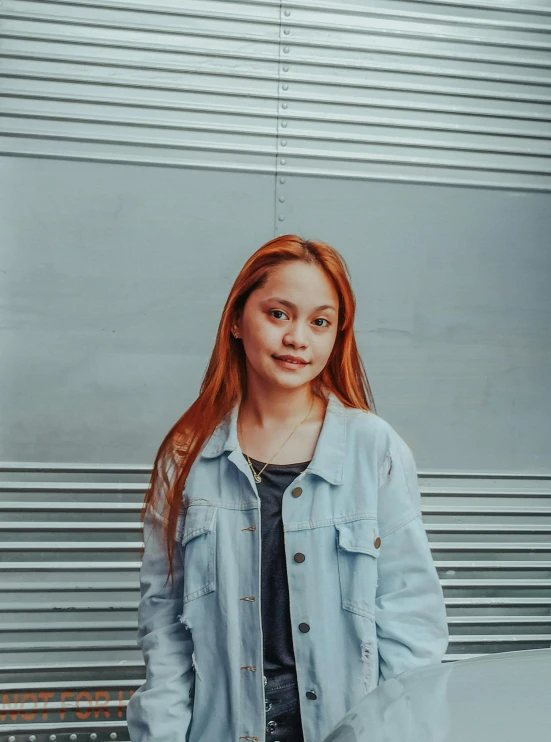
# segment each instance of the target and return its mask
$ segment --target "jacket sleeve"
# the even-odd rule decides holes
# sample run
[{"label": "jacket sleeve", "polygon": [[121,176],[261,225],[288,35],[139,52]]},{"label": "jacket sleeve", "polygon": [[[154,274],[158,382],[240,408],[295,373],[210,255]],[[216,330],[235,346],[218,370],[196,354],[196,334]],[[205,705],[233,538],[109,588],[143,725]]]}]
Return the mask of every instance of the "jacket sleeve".
[{"label": "jacket sleeve", "polygon": [[449,639],[444,597],[421,516],[420,497],[415,461],[410,449],[396,432],[392,431],[386,456],[379,475],[379,534],[381,541],[378,563],[378,583],[376,597],[375,614],[379,651],[380,681],[392,678],[405,671],[441,661],[446,651]]},{"label": "jacket sleeve", "polygon": [[[148,508],[144,520],[144,549],[140,575],[141,598],[139,603],[137,640],[146,664],[146,681],[130,698],[127,708],[127,722],[131,742],[185,742],[192,717],[194,673],[192,662],[193,644],[190,630],[181,623],[180,618],[183,607],[183,567],[180,549],[176,547],[174,553],[174,582],[169,581],[164,585],[168,572],[168,562],[162,537],[163,533],[161,517],[157,511]],[[156,527],[152,528],[154,520],[158,521]]]}]

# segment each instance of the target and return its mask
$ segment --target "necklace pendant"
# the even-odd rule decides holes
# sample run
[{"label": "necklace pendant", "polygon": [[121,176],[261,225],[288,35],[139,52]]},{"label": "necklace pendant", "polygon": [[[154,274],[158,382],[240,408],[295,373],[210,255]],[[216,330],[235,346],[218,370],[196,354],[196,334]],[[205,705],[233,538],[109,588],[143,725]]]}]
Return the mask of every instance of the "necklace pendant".
[{"label": "necklace pendant", "polygon": [[254,478],[257,483],[260,483],[261,481],[261,476],[257,475],[256,474]]}]

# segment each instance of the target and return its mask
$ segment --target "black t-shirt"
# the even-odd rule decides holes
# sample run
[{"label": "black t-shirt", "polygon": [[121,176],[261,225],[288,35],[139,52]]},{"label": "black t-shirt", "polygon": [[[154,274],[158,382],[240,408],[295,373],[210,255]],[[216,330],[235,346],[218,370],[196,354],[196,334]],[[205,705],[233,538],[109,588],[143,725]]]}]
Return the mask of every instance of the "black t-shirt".
[{"label": "black t-shirt", "polygon": [[[303,462],[281,465],[269,464],[261,475],[262,480],[257,486],[261,504],[261,534],[262,544],[261,567],[261,593],[262,623],[264,642],[264,667],[267,674],[272,674],[278,671],[295,670],[295,660],[292,641],[288,586],[284,542],[282,516],[282,499],[284,491],[307,466],[311,462]],[[265,463],[251,458],[251,462],[256,472],[260,471]]]}]

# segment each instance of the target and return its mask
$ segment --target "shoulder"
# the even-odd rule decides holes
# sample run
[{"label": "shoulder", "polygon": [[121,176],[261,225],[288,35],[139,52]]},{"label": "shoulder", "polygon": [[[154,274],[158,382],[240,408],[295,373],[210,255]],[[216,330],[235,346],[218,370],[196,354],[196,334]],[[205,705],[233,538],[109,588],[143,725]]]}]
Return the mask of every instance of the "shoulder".
[{"label": "shoulder", "polygon": [[343,408],[346,419],[346,430],[347,448],[362,449],[368,454],[375,454],[379,473],[379,485],[385,481],[393,459],[398,461],[408,469],[415,465],[411,448],[397,430],[384,418],[373,412],[355,408]]}]

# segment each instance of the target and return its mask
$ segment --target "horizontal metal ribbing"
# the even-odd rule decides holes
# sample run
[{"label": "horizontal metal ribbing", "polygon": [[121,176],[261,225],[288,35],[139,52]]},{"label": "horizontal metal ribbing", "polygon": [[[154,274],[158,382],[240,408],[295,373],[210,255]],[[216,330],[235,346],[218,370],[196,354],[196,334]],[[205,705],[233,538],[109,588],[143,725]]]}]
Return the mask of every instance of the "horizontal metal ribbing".
[{"label": "horizontal metal ribbing", "polygon": [[[454,16],[439,14],[435,12],[420,12],[408,10],[397,10],[363,5],[351,6],[344,6],[306,2],[302,0],[286,0],[287,7],[314,11],[329,12],[336,12],[343,15],[347,15],[394,19],[401,21],[411,21],[415,23],[433,23],[456,26],[460,25],[475,29],[482,28],[517,31],[538,31],[543,33],[551,30],[551,26],[535,23],[528,23],[519,19],[515,22],[498,19],[479,18],[474,15],[466,16],[458,15]],[[537,10],[532,10],[535,6],[528,6],[522,5],[517,8],[503,6],[502,10],[519,14],[539,14]],[[422,2],[423,6],[430,3],[439,5],[463,7],[471,7],[469,3],[440,3],[429,0],[429,3]],[[487,10],[494,10],[493,4],[488,5],[479,3],[477,7]],[[541,14],[548,14],[548,10],[543,7]]]},{"label": "horizontal metal ribbing", "polygon": [[[152,467],[148,465],[132,464],[98,464],[54,462],[0,462],[0,472],[12,472],[77,473],[88,474],[95,473],[99,474],[110,473],[139,474],[150,474]],[[496,471],[478,471],[423,469],[418,469],[418,477],[423,478],[431,478],[474,479],[515,479],[524,480],[533,479],[545,481],[551,479],[551,472]],[[457,490],[453,487],[444,491],[453,492]],[[545,494],[551,497],[551,490],[547,490]],[[510,490],[505,490],[503,494],[507,495]],[[7,483],[1,481],[0,486]],[[491,490],[500,493],[500,490]],[[521,494],[526,491],[522,489]],[[14,482],[15,485],[21,482]]]},{"label": "horizontal metal ribbing", "polygon": [[[77,703],[76,699],[69,698],[62,701],[44,700],[38,699],[21,702],[17,703],[17,709],[12,712],[15,718],[22,713],[33,714],[31,713],[56,712],[66,712],[72,709],[77,709],[81,711],[89,712],[94,708],[98,707],[84,699]],[[128,699],[122,699],[106,700],[102,699],[99,708],[104,709],[120,709],[120,716],[128,703]],[[74,728],[77,724],[80,732],[80,720],[73,722]],[[10,716],[9,706],[6,712],[6,717]]]},{"label": "horizontal metal ribbing", "polygon": [[[7,149],[0,146],[0,155],[8,157],[18,157],[36,159],[51,159],[60,161],[87,162],[156,167],[224,172],[267,174],[274,175],[281,174],[281,170],[276,166],[258,166],[214,163],[201,163],[191,160],[184,160],[173,157],[169,161],[151,157],[130,155],[118,156],[95,155],[80,153],[52,152],[46,154],[42,151]],[[345,171],[311,170],[303,168],[285,167],[286,175],[344,180],[436,185],[444,187],[479,189],[486,189],[521,192],[550,192],[551,185],[533,182],[527,183],[509,182],[505,179],[497,180],[476,180],[465,178],[459,180],[450,178],[406,175],[408,176],[387,174],[353,173]]]},{"label": "horizontal metal ribbing", "polygon": [[[118,512],[129,513],[139,513],[142,507],[142,503],[97,502],[6,502],[0,501],[0,511],[11,512],[47,512],[80,513],[85,512],[96,513],[100,512],[113,514]],[[39,490],[32,490],[35,492]]]},{"label": "horizontal metal ribbing", "polygon": [[19,601],[14,604],[9,602],[4,599],[0,604],[0,613],[36,613],[51,612],[58,615],[103,611],[109,613],[113,613],[121,611],[136,611],[138,607],[138,601],[116,602],[99,600],[96,602],[86,603],[66,602],[60,601],[50,602],[44,601],[27,603]]},{"label": "horizontal metal ribbing", "polygon": [[487,488],[466,489],[466,485],[462,487],[436,487],[432,485],[429,487],[425,487],[421,484],[420,490],[423,498],[444,496],[448,497],[459,497],[498,498],[506,500],[510,498],[551,498],[551,490],[545,489],[534,490],[527,488],[513,488],[501,489]]},{"label": "horizontal metal ribbing", "polygon": [[546,533],[551,533],[551,523],[547,525],[539,524],[497,524],[493,523],[475,524],[454,523],[450,524],[429,523],[425,525],[426,531],[430,533],[455,533],[459,534],[464,533],[533,533],[537,534]]},{"label": "horizontal metal ribbing", "polygon": [[[268,120],[280,118],[280,112],[253,108],[241,109],[234,106],[224,106],[169,103],[165,101],[148,102],[141,99],[113,99],[74,94],[70,96],[36,91],[25,93],[3,89],[0,93],[0,99],[4,98],[69,103],[81,103],[106,107],[134,108],[144,112],[150,110],[174,112],[192,112],[210,114],[234,115],[243,118],[251,117],[255,118],[262,117]],[[447,124],[443,122],[420,121],[360,116],[353,116],[330,114],[318,115],[307,110],[296,113],[286,110],[285,118],[289,120],[345,124],[352,124],[360,126],[377,126],[391,129],[451,132],[455,134],[476,134],[509,138],[549,140],[549,131],[528,131],[524,129],[512,129],[494,128],[490,126],[458,125]]]},{"label": "horizontal metal ribbing", "polygon": [[[76,722],[54,722],[52,723],[35,721],[29,722],[23,722],[15,724],[2,723],[1,729],[3,734],[36,734],[36,732],[63,733],[74,733]],[[78,731],[82,733],[87,732],[94,732],[107,733],[113,730],[127,731],[127,724],[126,720],[118,721],[100,721],[99,719],[91,721],[78,720]]]},{"label": "horizontal metal ribbing", "polygon": [[[123,146],[140,146],[154,150],[192,150],[196,152],[209,152],[219,154],[225,153],[233,155],[263,155],[268,158],[274,155],[274,150],[269,147],[234,144],[201,143],[184,141],[173,141],[161,138],[101,136],[96,134],[53,133],[49,132],[4,128],[1,133],[2,137],[29,140],[40,140],[63,143],[96,144]],[[333,162],[378,163],[385,165],[401,165],[409,168],[424,167],[470,172],[522,174],[542,177],[551,175],[551,166],[542,167],[528,166],[520,162],[518,167],[496,163],[466,163],[462,161],[392,155],[356,153],[323,150],[297,149],[284,153],[279,153],[290,157],[308,160],[322,160],[329,163]],[[323,176],[323,172],[317,172],[318,176]],[[547,187],[551,189],[551,181]]]},{"label": "horizontal metal ribbing", "polygon": [[473,635],[468,634],[464,635],[450,635],[450,644],[471,644],[496,643],[543,643],[547,642],[551,647],[551,634],[514,634],[516,635],[505,634]]},{"label": "horizontal metal ribbing", "polygon": [[462,542],[436,542],[430,541],[430,547],[432,552],[448,551],[467,552],[547,552],[551,552],[551,542],[544,543],[538,542],[520,542],[516,543],[510,542],[485,542],[487,543],[477,542],[468,543]]},{"label": "horizontal metal ribbing", "polygon": [[118,649],[125,650],[139,650],[135,639],[104,639],[100,641],[92,640],[63,640],[47,641],[41,640],[26,642],[0,642],[0,652],[23,652],[46,651],[98,650],[103,651],[114,650]]},{"label": "horizontal metal ribbing", "polygon": [[[143,679],[139,678],[134,680],[130,679],[125,679],[107,680],[103,679],[99,680],[92,679],[88,680],[70,680],[70,689],[76,691],[82,689],[86,690],[95,688],[106,689],[110,688],[121,689],[125,688],[134,689],[138,687],[143,683]],[[46,689],[57,690],[66,690],[68,687],[68,682],[65,680],[61,681],[50,681],[16,682],[2,682],[1,691],[4,692],[8,691],[13,692],[19,691],[32,692],[39,692]]]},{"label": "horizontal metal ribbing", "polygon": [[547,606],[551,607],[551,597],[533,597],[529,596],[523,597],[494,596],[490,597],[486,596],[471,596],[467,597],[459,597],[455,598],[449,597],[444,598],[446,606],[455,608],[460,607],[466,607],[470,608],[475,607],[538,607]]},{"label": "horizontal metal ribbing", "polygon": [[[339,145],[348,144],[393,146],[397,148],[435,150],[473,153],[494,154],[547,158],[551,157],[551,149],[538,151],[524,148],[520,145],[512,147],[480,145],[469,143],[440,141],[435,139],[431,141],[401,137],[336,135],[310,130],[286,134],[288,140],[299,143],[304,140],[309,141],[335,142]],[[216,134],[248,136],[262,136],[275,141],[281,136],[281,132],[264,128],[208,124],[202,125],[194,124],[154,122],[112,118],[58,114],[30,113],[4,109],[0,116],[30,121],[41,121],[114,126],[127,126],[138,129],[171,130],[178,132],[195,132]],[[146,145],[157,146],[154,140],[150,140]],[[463,166],[472,169],[479,169],[478,165]],[[305,155],[299,150],[294,150],[293,154]],[[434,164],[431,160],[426,159],[424,164]]]},{"label": "horizontal metal ribbing", "polygon": [[[463,43],[468,45],[532,51],[551,51],[551,45],[545,43],[511,39],[507,40],[444,32],[432,33],[420,27],[406,30],[402,27],[395,29],[391,26],[385,28],[363,27],[353,24],[318,21],[313,18],[306,21],[295,18],[285,20],[284,25],[295,30],[303,29],[324,32],[328,31],[349,33],[353,35],[362,33],[377,37],[404,39],[416,41],[436,41],[440,43]],[[99,19],[53,16],[42,13],[20,11],[16,12],[2,12],[0,17],[34,23],[55,23],[61,25],[86,29],[92,28],[106,30],[138,32],[173,35],[184,31],[179,28],[175,29],[173,25],[131,23],[111,23],[106,19]],[[180,8],[180,14],[188,17],[208,20],[235,21],[267,27],[281,25],[280,14],[274,12],[274,16],[256,17],[252,15],[209,12],[204,10],[197,12]],[[248,32],[236,33],[211,29],[207,31],[195,26],[185,28],[186,36],[247,42],[270,40],[270,37]],[[318,42],[315,46],[331,47],[328,42]],[[295,43],[304,44],[304,40],[299,38]],[[350,48],[357,49],[357,46],[350,42]]]},{"label": "horizontal metal ribbing", "polygon": [[[100,463],[93,464],[85,463],[47,462],[0,462],[0,472],[13,473],[17,472],[26,473],[52,473],[61,474],[65,473],[84,474],[134,474],[138,475],[145,474],[149,475],[152,470],[152,466],[143,464],[122,464]],[[13,484],[20,484],[18,481]]]},{"label": "horizontal metal ribbing", "polygon": [[464,561],[460,560],[448,561],[440,561],[436,560],[434,563],[437,569],[456,570],[522,570],[526,571],[539,570],[551,570],[551,561],[526,560],[522,561],[507,561],[503,560],[489,561]]},{"label": "horizontal metal ribbing", "polygon": [[116,493],[120,492],[133,493],[143,495],[144,491],[145,485],[140,483],[110,482],[105,483],[99,482],[92,483],[88,482],[29,482],[7,481],[0,481],[0,492],[40,492],[53,493],[60,492],[93,494],[94,493]]},{"label": "horizontal metal ribbing", "polygon": [[[138,51],[144,56],[139,60],[77,55],[73,53],[65,56],[43,52],[11,51],[2,51],[1,58],[104,67],[174,73],[178,72],[204,74],[204,66],[195,67],[188,62],[171,60],[164,63],[147,59],[148,54],[166,54],[181,55],[183,51],[186,57],[210,58],[213,62],[213,74],[219,74],[215,64],[224,59],[247,62],[280,65],[279,49],[272,40],[267,40],[267,44],[274,43],[273,53],[245,52],[217,50],[212,52],[207,48],[182,48],[176,45],[118,41],[111,43],[100,39],[96,40],[86,38],[78,46],[130,51]],[[373,62],[372,53],[395,55],[396,49],[378,47],[368,50],[370,55],[366,60],[341,60],[337,57],[301,56],[294,55],[288,60],[291,65],[334,69],[422,76],[492,82],[502,84],[549,86],[550,82],[544,77],[489,72],[484,69],[475,71],[455,66],[449,68],[407,63]],[[0,37],[5,36],[13,40],[34,41],[63,44],[77,43],[63,35],[34,33],[24,36],[6,32],[0,33]],[[468,63],[511,66],[510,58],[483,57],[461,54],[457,60],[454,54],[454,62],[461,61]],[[519,60],[518,66],[515,59],[515,66],[536,69],[551,69],[551,61],[537,60]],[[435,57],[441,60],[450,58],[444,53],[443,57],[434,53],[398,50],[397,56],[429,57],[430,63]],[[234,70],[232,77],[246,76],[252,73]],[[270,78],[279,80],[277,68]],[[340,47],[331,46],[332,50]]]},{"label": "horizontal metal ribbing", "polygon": [[[43,501],[35,502],[4,502],[0,501],[0,511],[11,512],[47,512],[80,513],[84,512],[97,513],[99,512],[112,514],[118,512],[138,514],[143,506],[141,502],[134,503],[118,502],[47,502]],[[39,490],[32,490],[35,492]]]},{"label": "horizontal metal ribbing", "polygon": [[509,579],[505,578],[501,579],[480,579],[440,579],[440,583],[443,588],[469,588],[473,590],[493,588],[513,588],[520,589],[543,588],[551,588],[551,579]]},{"label": "horizontal metal ribbing", "polygon": [[53,562],[48,562],[44,561],[38,562],[12,562],[2,561],[0,564],[0,572],[20,572],[47,571],[51,570],[56,571],[74,571],[85,572],[92,569],[94,572],[130,570],[134,571],[140,569],[140,562],[102,562],[90,561],[76,562],[78,561],[64,562],[59,561]]},{"label": "horizontal metal ribbing", "polygon": [[[129,668],[138,671],[145,668],[145,663],[141,660],[130,659],[109,661],[102,660],[96,661],[82,661],[44,662],[44,657],[39,661],[30,665],[26,663],[8,664],[2,664],[2,671],[12,673],[21,672],[25,672],[30,670],[40,672],[49,671],[53,672],[66,671],[86,671],[91,673],[96,672],[110,671],[114,669],[122,669]],[[1,729],[5,731],[3,724]]]},{"label": "horizontal metal ribbing", "polygon": [[138,531],[142,530],[143,526],[141,522],[113,522],[109,521],[93,522],[58,521],[54,522],[45,521],[35,522],[18,521],[10,522],[4,521],[0,523],[0,532],[3,531],[13,532],[18,531],[65,531],[86,532],[109,531],[113,532]]},{"label": "horizontal metal ribbing", "polygon": [[543,616],[518,616],[504,615],[502,616],[472,616],[448,617],[447,621],[449,626],[468,625],[499,625],[503,624],[510,625],[551,625],[551,615]]},{"label": "horizontal metal ribbing", "polygon": [[499,505],[495,506],[481,505],[457,505],[441,506],[427,505],[422,508],[424,514],[438,515],[442,514],[449,515],[453,514],[462,515],[500,515],[507,516],[511,515],[522,516],[551,516],[551,507],[543,506],[525,506],[521,507],[513,506],[505,506]]},{"label": "horizontal metal ribbing", "polygon": [[[391,91],[481,100],[492,100],[522,103],[549,104],[551,100],[549,96],[538,96],[533,93],[510,93],[491,89],[478,91],[468,87],[462,88],[447,87],[430,84],[423,85],[404,82],[399,82],[352,79],[334,79],[326,75],[298,75],[291,71],[285,78],[285,82],[306,85],[322,85],[327,88],[342,87],[366,90]],[[246,71],[221,67],[208,71],[208,76],[240,80],[255,80],[276,83],[282,81],[277,67],[273,73],[263,73],[259,71]],[[126,68],[133,68],[160,72],[165,71],[170,74],[181,73],[205,76],[207,72],[202,65],[183,64],[179,67],[164,68],[160,66],[114,62],[107,66]],[[79,64],[79,59],[57,57],[56,62],[70,64]],[[4,72],[4,76],[24,79],[28,77],[28,73]],[[97,76],[84,78],[83,82],[90,84],[104,84],[102,80]],[[86,60],[86,66],[101,67],[106,66],[105,61]],[[0,34],[0,38],[19,38],[5,32]],[[214,92],[207,82],[204,87],[204,92]],[[159,83],[153,87],[158,90],[163,89],[164,85]],[[127,83],[123,85],[119,82],[118,87],[130,87]],[[46,79],[51,79],[51,73],[46,75]],[[93,46],[105,45],[99,42]],[[240,94],[237,89],[232,94]],[[36,78],[37,74],[33,73],[31,77]],[[469,76],[463,76],[467,79],[474,79]],[[3,53],[5,57],[13,56]],[[61,41],[57,38],[52,40]]]},{"label": "horizontal metal ribbing", "polygon": [[[40,628],[40,632],[62,631],[73,631],[77,632],[84,631],[137,631],[138,627],[137,620],[129,621],[80,621],[64,622],[41,622]],[[0,624],[0,633],[11,632],[15,633],[20,632],[37,631],[37,626],[20,622],[18,623],[8,623]]]},{"label": "horizontal metal ribbing", "polygon": [[[524,24],[519,21],[513,22],[480,18],[473,16],[464,17],[460,16],[438,15],[434,12],[421,12],[406,10],[387,9],[358,4],[357,6],[314,2],[303,0],[287,0],[286,4],[288,8],[328,12],[337,12],[344,15],[406,19],[427,22],[434,21],[448,25],[463,23],[470,26],[484,26],[517,30],[551,30],[551,26],[543,26],[539,24]],[[176,7],[144,3],[133,4],[100,0],[79,1],[79,6],[85,8],[97,8],[135,12],[150,13],[177,17],[190,15],[190,11]],[[534,6],[522,5],[515,7],[489,2],[453,2],[437,0],[420,0],[421,4],[461,8],[468,7],[488,10],[503,11],[517,15],[551,15],[551,10],[542,6]],[[275,0],[240,0],[241,4],[279,9],[279,3]],[[57,0],[56,5],[73,5],[75,0]],[[419,0],[413,0],[408,4],[412,5]],[[197,13],[193,13],[193,17],[197,17]]]},{"label": "horizontal metal ribbing", "polygon": [[[31,552],[36,551],[51,552],[84,551],[102,552],[137,551],[145,546],[143,542],[100,542],[90,541],[68,542],[54,542],[50,541],[34,542],[14,542],[4,541],[0,543],[0,552],[22,551],[23,552],[27,551]],[[89,563],[83,563],[84,566]]]},{"label": "horizontal metal ribbing", "polygon": [[[324,103],[364,109],[374,108],[412,112],[442,113],[452,115],[466,115],[475,117],[506,118],[512,120],[527,120],[541,122],[551,121],[551,114],[522,110],[495,111],[494,109],[478,109],[458,104],[447,106],[422,102],[403,102],[387,98],[383,101],[378,101],[368,96],[365,99],[302,93],[298,94],[287,90],[284,100],[302,103]],[[137,82],[126,80],[122,83],[109,77],[99,77],[89,78],[67,73],[9,73],[0,71],[0,79],[31,80],[39,82],[68,83],[83,85],[96,85],[108,88],[148,90],[159,92],[190,92],[209,93],[214,97],[233,96],[241,94],[237,91],[211,85],[195,85],[183,82],[176,84],[143,81]],[[260,91],[247,90],[246,100],[263,99],[275,100],[274,94]],[[441,476],[451,476],[450,472]]]},{"label": "horizontal metal ribbing", "polygon": [[526,14],[528,13],[540,15],[551,15],[551,9],[544,6],[534,5],[512,5],[507,3],[488,0],[408,0],[411,4],[415,3],[419,3],[423,5],[432,5],[446,7],[450,7],[467,8],[507,12],[515,14]]},{"label": "horizontal metal ribbing", "polygon": [[104,592],[108,593],[124,591],[139,592],[139,586],[137,581],[127,582],[114,582],[110,580],[108,583],[86,582],[82,577],[75,581],[65,580],[62,582],[35,582],[15,583],[13,584],[0,582],[0,592],[16,593],[29,592],[57,592],[66,594],[73,593],[83,593]]}]

